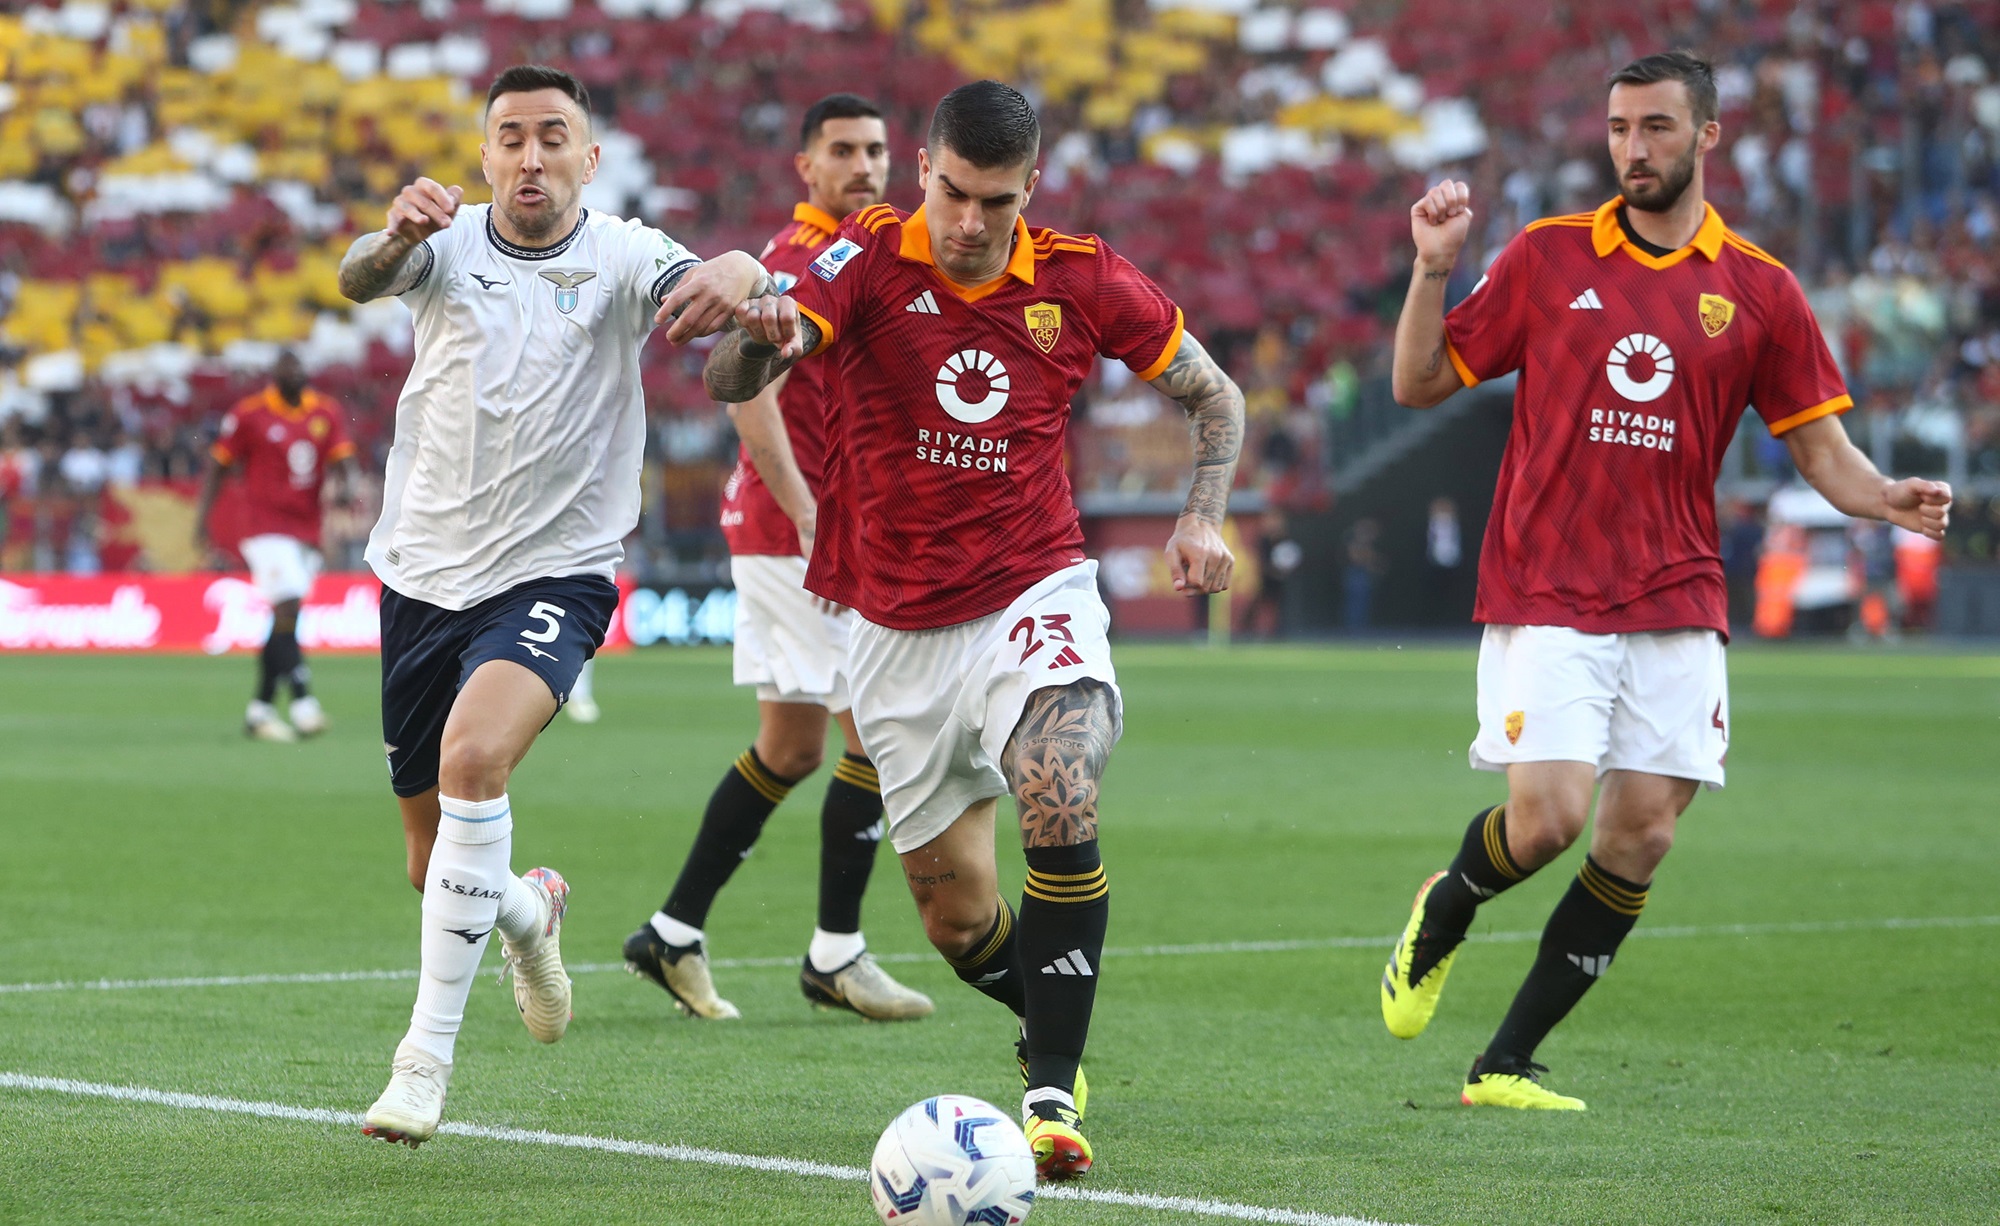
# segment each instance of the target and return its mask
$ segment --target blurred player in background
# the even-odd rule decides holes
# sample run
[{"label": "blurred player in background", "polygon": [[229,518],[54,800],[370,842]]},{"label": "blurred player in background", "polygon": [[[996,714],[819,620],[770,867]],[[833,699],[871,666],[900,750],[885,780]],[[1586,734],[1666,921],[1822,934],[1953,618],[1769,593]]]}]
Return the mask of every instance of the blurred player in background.
[{"label": "blurred player in background", "polygon": [[1395,340],[1394,393],[1401,404],[1425,408],[1484,380],[1519,370],[1514,415],[1481,558],[1475,619],[1485,624],[1477,678],[1479,733],[1469,752],[1473,766],[1508,774],[1508,800],[1475,816],[1450,867],[1425,881],[1381,982],[1381,1006],[1391,1033],[1411,1039],[1425,1028],[1476,908],[1557,857],[1581,835],[1597,789],[1596,825],[1580,872],[1548,921],[1537,958],[1493,1040],[1473,1065],[1461,1095],[1466,1104],[1581,1111],[1585,1103],[1542,1087],[1536,1048],[1606,970],[1648,900],[1649,886],[1698,787],[1723,786],[1729,715],[1724,649],[1729,624],[1713,489],[1724,452],[1748,404],[1787,445],[1800,475],[1841,511],[1943,538],[1951,492],[1942,482],[1885,479],[1848,440],[1836,416],[1852,403],[1797,281],[1780,263],[1729,230],[1703,197],[1703,157],[1718,143],[1717,95],[1711,66],[1684,52],[1642,57],[1611,76],[1607,135],[1621,194],[1592,213],[1535,221],[1503,251],[1471,294],[1446,317],[1443,288],[1473,220],[1465,184],[1441,182],[1410,211],[1418,256]]},{"label": "blurred player in background", "polygon": [[399,402],[381,513],[365,556],[382,581],[383,735],[405,829],[409,881],[423,893],[420,978],[411,1026],[395,1053],[391,1083],[366,1115],[364,1133],[414,1146],[436,1133],[470,985],[491,931],[499,928],[523,1022],[537,1041],[558,1041],[570,1020],[571,989],[558,944],[569,887],[552,869],[512,874],[509,779],[602,641],[618,600],[613,576],[639,515],[644,423],[637,353],[654,326],[672,319],[666,338],[678,344],[728,325],[738,302],[776,288],[754,258],[737,251],[705,264],[660,231],[583,209],[579,197],[598,165],[586,90],[566,72],[520,65],[500,73],[489,90],[481,160],[495,203],[461,207],[462,190],[421,178],[398,194],[383,230],[357,239],[340,266],[341,291],[357,303],[395,293],[415,316],[415,363]]},{"label": "blurred player in background", "polygon": [[[780,376],[748,402],[729,406],[742,441],[740,460],[725,488],[721,517],[736,587],[735,682],[756,687],[760,723],[755,741],[730,768],[710,798],[696,839],[665,905],[624,942],[627,966],[665,988],[682,1010],[697,1018],[735,1018],[739,1011],[713,987],[704,945],[706,919],[715,897],[750,851],[773,810],[824,758],[829,713],[840,726],[846,748],[823,799],[817,922],[800,976],[807,999],[881,1020],[921,1018],[934,1011],[930,998],[898,983],[868,954],[860,925],[862,901],[882,835],[882,802],[875,768],[863,749],[851,714],[846,660],[852,613],[815,597],[803,586],[817,522],[816,492],[822,483],[828,363],[814,363]],[[809,197],[761,254],[780,289],[790,289],[833,238],[843,216],[881,202],[890,163],[886,127],[877,106],[852,94],[834,94],[815,103],[804,115],[795,166]]]},{"label": "blurred player in background", "polygon": [[[1072,398],[1101,355],[1121,361],[1187,410],[1196,456],[1192,490],[1165,550],[1177,590],[1193,595],[1226,589],[1234,562],[1220,535],[1242,435],[1243,396],[1183,325],[1181,312],[1152,282],[1098,239],[1030,229],[1020,216],[1036,188],[1040,126],[1030,103],[1013,88],[989,80],[956,88],[939,103],[917,165],[925,204],[911,215],[882,204],[847,219],[787,297],[743,304],[745,331],[718,344],[705,370],[710,391],[724,401],[745,402],[802,354],[824,354],[839,394],[831,398],[825,480],[806,587],[857,612],[849,660],[856,724],[880,771],[892,838],[931,940],[968,984],[1006,1005],[1022,1023],[1023,1121],[1043,1177],[1081,1176],[1094,1159],[1080,1128],[1087,1090],[1080,1069],[1108,920],[1108,887],[1098,847],[1098,784],[1123,720],[1102,602],[1065,471],[1064,444]],[[1019,914],[996,892],[995,799],[1012,791],[1029,874]]]},{"label": "blurred player in background", "polygon": [[[322,489],[331,470],[340,470],[344,497],[355,498],[360,492],[360,473],[336,403],[309,387],[301,360],[289,349],[278,354],[269,387],[235,404],[223,417],[196,507],[195,547],[204,559],[214,550],[206,524],[225,475],[240,465],[244,477],[247,532],[238,547],[258,592],[272,607],[272,628],[259,657],[259,684],[245,714],[245,734],[265,741],[288,742],[323,732],[329,724],[318,702],[309,692],[310,674],[297,637],[299,612],[321,566]],[[290,688],[289,725],[279,714],[273,702],[281,679]]]}]

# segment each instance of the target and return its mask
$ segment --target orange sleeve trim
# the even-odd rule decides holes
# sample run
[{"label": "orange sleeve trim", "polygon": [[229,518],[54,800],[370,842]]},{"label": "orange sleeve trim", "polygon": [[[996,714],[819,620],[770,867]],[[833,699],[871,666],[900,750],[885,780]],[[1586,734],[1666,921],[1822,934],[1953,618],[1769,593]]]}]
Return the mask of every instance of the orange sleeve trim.
[{"label": "orange sleeve trim", "polygon": [[1731,232],[1725,231],[1724,242],[1729,246],[1780,269],[1786,269],[1786,265],[1755,245]]},{"label": "orange sleeve trim", "polygon": [[1160,376],[1176,357],[1185,335],[1184,318],[1180,308],[1176,307],[1175,321],[1171,336],[1156,361],[1142,371],[1137,372],[1137,377],[1143,381],[1150,381]]},{"label": "orange sleeve trim", "polygon": [[1445,341],[1446,354],[1467,388],[1476,386],[1483,381],[1473,373],[1456,348],[1447,337]]},{"label": "orange sleeve trim", "polygon": [[1525,228],[1525,232],[1532,232],[1541,228],[1553,226],[1564,226],[1590,228],[1594,223],[1594,214],[1583,213],[1540,219],[1529,223]]},{"label": "orange sleeve trim", "polygon": [[210,456],[219,464],[225,467],[233,465],[236,460],[235,454],[221,443],[215,443],[210,450]]},{"label": "orange sleeve trim", "polygon": [[821,335],[819,344],[804,356],[811,357],[825,350],[835,339],[835,330],[823,316],[800,304],[798,308],[801,315],[810,319],[819,328]]},{"label": "orange sleeve trim", "polygon": [[857,222],[872,233],[878,233],[882,227],[897,219],[892,207],[887,205],[878,205],[858,216]]},{"label": "orange sleeve trim", "polygon": [[330,464],[339,462],[356,454],[357,449],[351,441],[343,441],[329,450],[325,462]]},{"label": "orange sleeve trim", "polygon": [[1854,405],[1850,395],[1842,394],[1812,407],[1790,415],[1767,426],[1771,436],[1777,437],[1797,427],[1827,416],[1845,412]]}]

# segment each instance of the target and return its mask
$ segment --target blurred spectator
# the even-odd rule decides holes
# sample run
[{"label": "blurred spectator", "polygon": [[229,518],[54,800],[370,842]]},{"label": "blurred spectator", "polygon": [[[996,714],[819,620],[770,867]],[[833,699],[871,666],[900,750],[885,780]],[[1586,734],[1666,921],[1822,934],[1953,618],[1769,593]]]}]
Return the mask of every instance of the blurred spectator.
[{"label": "blurred spectator", "polygon": [[1378,546],[1381,528],[1373,517],[1362,517],[1350,527],[1345,537],[1344,598],[1344,626],[1350,632],[1365,631],[1371,624],[1373,595],[1376,578],[1386,571],[1386,562]]},{"label": "blurred spectator", "polygon": [[1278,505],[1271,505],[1262,517],[1258,539],[1258,589],[1243,615],[1243,629],[1246,634],[1273,639],[1288,638],[1291,631],[1286,595],[1290,578],[1299,569],[1304,557],[1303,548],[1291,534],[1285,513]]}]

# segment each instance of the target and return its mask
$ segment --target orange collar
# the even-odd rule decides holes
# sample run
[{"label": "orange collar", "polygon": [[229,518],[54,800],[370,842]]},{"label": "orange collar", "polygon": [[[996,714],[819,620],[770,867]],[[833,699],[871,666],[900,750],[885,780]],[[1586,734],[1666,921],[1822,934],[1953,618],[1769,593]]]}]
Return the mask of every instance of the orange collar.
[{"label": "orange collar", "polygon": [[1602,259],[1623,248],[1636,261],[1655,270],[1665,269],[1686,259],[1691,252],[1699,252],[1712,262],[1718,259],[1724,245],[1725,224],[1713,206],[1705,203],[1704,220],[1691,241],[1685,246],[1665,256],[1655,257],[1628,242],[1616,214],[1623,199],[1615,197],[1598,208],[1592,218],[1592,236],[1595,252]]},{"label": "orange collar", "polygon": [[262,393],[266,408],[279,417],[294,420],[301,420],[315,409],[316,392],[309,388],[302,390],[299,404],[295,407],[286,402],[273,383],[267,386]]},{"label": "orange collar", "polygon": [[1010,275],[1025,284],[1032,285],[1035,280],[1035,262],[1032,235],[1024,219],[1017,215],[1012,252],[1006,267],[1001,275],[979,286],[965,286],[938,270],[932,254],[924,208],[920,206],[902,222],[900,254],[902,258],[930,266],[961,297],[972,301],[974,295],[982,297],[998,288],[1002,279]]},{"label": "orange collar", "polygon": [[813,227],[829,235],[836,233],[840,227],[841,221],[807,201],[796,205],[793,214],[793,220]]}]

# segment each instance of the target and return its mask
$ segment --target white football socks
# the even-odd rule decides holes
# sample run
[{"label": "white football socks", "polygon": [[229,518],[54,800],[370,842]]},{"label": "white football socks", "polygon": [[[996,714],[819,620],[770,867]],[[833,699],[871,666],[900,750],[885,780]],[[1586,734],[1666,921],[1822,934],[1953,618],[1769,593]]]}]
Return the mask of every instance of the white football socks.
[{"label": "white football socks", "polygon": [[701,943],[706,939],[703,930],[686,924],[660,911],[651,916],[650,922],[655,932],[670,946],[685,947]]},{"label": "white football socks", "polygon": [[543,923],[540,894],[524,880],[510,874],[498,907],[495,925],[505,942],[516,947],[539,936]]},{"label": "white football socks", "polygon": [[840,969],[860,956],[867,949],[862,933],[831,933],[816,927],[809,947],[808,958],[814,970],[823,974],[829,974]]},{"label": "white football socks", "polygon": [[507,796],[478,803],[440,795],[440,825],[426,877],[422,908],[421,969],[411,1025],[405,1041],[450,1064],[471,986],[509,882],[519,883],[509,870],[512,824]]}]

